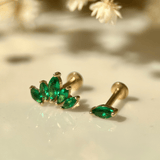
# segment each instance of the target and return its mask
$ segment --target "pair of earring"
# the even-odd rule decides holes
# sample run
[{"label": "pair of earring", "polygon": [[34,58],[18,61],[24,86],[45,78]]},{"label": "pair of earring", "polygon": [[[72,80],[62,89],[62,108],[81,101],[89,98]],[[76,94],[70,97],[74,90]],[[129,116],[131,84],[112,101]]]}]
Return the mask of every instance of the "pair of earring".
[{"label": "pair of earring", "polygon": [[[71,89],[75,90],[79,89],[82,85],[83,83],[83,79],[81,75],[79,73],[75,72],[70,73],[67,78],[67,82],[63,85],[60,72],[56,72],[53,76],[48,83],[44,80],[40,81],[40,85],[39,89],[34,86],[30,86],[31,95],[33,99],[42,105],[45,102],[55,103],[56,105],[61,106],[62,109],[67,109],[71,108],[73,109],[79,106],[79,104],[80,96],[74,96],[74,98],[71,94]],[[117,99],[125,99],[128,95],[128,89],[126,85],[120,82],[117,82],[112,85],[112,89],[111,90],[113,94],[107,102],[106,104],[99,105],[91,109],[90,114],[93,114],[101,118],[108,118],[113,117],[118,113],[118,109],[117,108],[113,108],[112,105],[115,101]]]}]

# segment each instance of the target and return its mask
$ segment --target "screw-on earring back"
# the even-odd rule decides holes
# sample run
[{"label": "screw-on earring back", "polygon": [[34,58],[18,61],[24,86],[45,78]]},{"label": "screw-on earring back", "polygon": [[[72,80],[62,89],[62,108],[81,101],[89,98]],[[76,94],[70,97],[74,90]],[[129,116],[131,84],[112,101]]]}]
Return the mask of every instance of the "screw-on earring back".
[{"label": "screw-on earring back", "polygon": [[74,72],[70,73],[67,77],[67,81],[63,86],[63,88],[66,88],[67,86],[71,86],[73,90],[77,90],[81,87],[83,83],[83,79],[81,75],[77,72]]}]

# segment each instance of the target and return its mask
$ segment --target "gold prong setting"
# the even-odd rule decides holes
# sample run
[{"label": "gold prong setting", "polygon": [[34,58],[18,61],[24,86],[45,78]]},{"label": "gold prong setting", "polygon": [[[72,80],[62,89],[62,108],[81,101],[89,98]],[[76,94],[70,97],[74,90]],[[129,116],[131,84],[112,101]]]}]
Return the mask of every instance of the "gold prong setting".
[{"label": "gold prong setting", "polygon": [[49,98],[48,100],[44,100],[44,103],[51,101],[50,100]]},{"label": "gold prong setting", "polygon": [[52,76],[57,77],[61,77],[61,73],[59,72],[54,72],[56,73]]},{"label": "gold prong setting", "polygon": [[42,80],[38,83],[42,84],[40,83],[45,83],[48,87],[48,84],[46,80]]},{"label": "gold prong setting", "polygon": [[92,107],[89,113],[93,115],[92,110],[93,110],[97,107],[95,106],[96,107]]},{"label": "gold prong setting", "polygon": [[30,90],[34,88],[39,90],[39,89],[32,85],[29,87]]},{"label": "gold prong setting", "polygon": [[72,108],[71,106],[71,109],[75,109],[75,108],[79,107],[80,103],[79,100],[80,102],[80,96],[75,96],[76,102]]},{"label": "gold prong setting", "polygon": [[53,101],[55,100],[49,99],[49,103],[51,103],[51,104],[55,102]]},{"label": "gold prong setting", "polygon": [[42,97],[42,103],[39,104],[42,106],[44,105],[44,99]]},{"label": "gold prong setting", "polygon": [[115,107],[114,110],[111,115],[113,117],[115,117],[117,115],[118,111],[117,107],[116,109]]},{"label": "gold prong setting", "polygon": [[[56,83],[54,84],[58,85],[56,84],[58,81],[59,85],[59,89],[57,88],[56,90],[55,88],[55,92],[51,98],[50,97],[50,96],[49,97],[48,99],[46,92],[47,90],[49,95],[50,95],[51,90],[50,92],[49,88],[52,84],[52,88],[53,87],[52,82],[53,84],[53,79],[52,81],[50,80],[48,84],[47,81],[43,80],[42,80],[38,83],[40,83],[40,89],[37,89],[34,85],[30,86],[30,90],[34,89],[33,88],[37,90],[37,93],[38,91],[40,95],[41,93],[41,101],[40,101],[35,100],[38,102],[42,102],[39,104],[43,105],[46,102],[53,103],[57,106],[61,106],[62,107],[67,99],[72,97],[71,95],[71,91],[72,87],[68,84],[68,87],[66,84],[66,87],[64,89],[68,90],[68,97],[66,97],[64,101],[61,103],[57,103],[57,98],[58,94],[63,95],[63,93],[65,93],[64,96],[66,93],[62,91],[62,93],[59,92],[63,89],[62,79],[61,78],[61,73],[59,72],[55,72],[55,73],[52,78],[55,77],[57,77],[58,78]],[[73,97],[76,99],[76,102],[73,107],[70,107],[73,109],[79,106],[79,102],[80,96]],[[47,87],[49,89],[43,89]],[[53,91],[54,91],[54,89],[52,89]],[[56,97],[54,95],[55,93]],[[43,83],[45,84],[42,84]],[[33,96],[32,97],[33,99]]]},{"label": "gold prong setting", "polygon": [[63,106],[63,105],[65,101],[59,104],[58,105],[57,101],[55,101],[55,105],[58,106]]}]

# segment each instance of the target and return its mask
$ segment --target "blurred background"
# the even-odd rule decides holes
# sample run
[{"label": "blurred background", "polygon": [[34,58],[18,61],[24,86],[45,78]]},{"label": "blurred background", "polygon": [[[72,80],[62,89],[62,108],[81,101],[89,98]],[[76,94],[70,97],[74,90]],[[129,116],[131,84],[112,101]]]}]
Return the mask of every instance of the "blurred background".
[{"label": "blurred background", "polygon": [[[119,0],[114,2],[119,2],[117,3],[121,5],[126,8],[130,7],[128,8],[134,8],[143,9],[147,6],[146,5],[149,1],[148,2],[146,1],[147,2],[135,0],[128,1],[126,0]],[[55,1],[51,0],[46,0],[45,2],[47,11],[49,8],[50,10],[55,9],[64,9],[65,7],[65,2],[67,1],[63,0]],[[87,8],[86,6],[85,8]]]},{"label": "blurred background", "polygon": [[[118,19],[117,25],[113,26],[106,24],[100,24],[97,20],[90,16],[91,14],[91,10],[89,10],[89,5],[94,2],[89,2],[88,5],[83,7],[82,11],[78,11],[70,12],[66,6],[68,1],[64,0],[52,1],[54,0],[38,1],[30,0],[28,1],[22,0],[18,2],[19,3],[12,1],[9,3],[1,4],[0,17],[0,25],[1,47],[0,46],[1,58],[4,53],[5,58],[9,54],[14,55],[19,54],[22,56],[23,53],[19,51],[15,51],[15,54],[11,53],[6,50],[7,42],[2,38],[8,36],[12,34],[19,34],[19,36],[23,34],[37,35],[46,36],[51,33],[59,38],[65,39],[65,42],[62,40],[58,43],[65,43],[66,48],[70,49],[69,53],[76,52],[80,52],[77,50],[92,50],[92,48],[96,48],[99,53],[104,52],[107,54],[107,50],[113,49],[111,55],[124,56],[127,47],[131,51],[135,50],[135,54],[139,57],[136,61],[141,63],[149,62],[153,60],[159,61],[159,51],[158,47],[159,41],[159,27],[160,23],[159,16],[159,10],[160,2],[156,0],[149,1],[151,0],[144,1],[132,0],[133,1],[122,0],[116,1],[123,8],[119,11],[122,13],[123,19]],[[113,38],[109,39],[113,34],[110,32],[114,32],[114,36],[118,37],[114,40],[114,44],[110,44]],[[120,46],[117,49],[118,53],[116,53],[114,45]],[[33,53],[28,54],[26,60],[29,60],[29,55],[33,55]],[[97,38],[99,38],[103,41],[97,41]],[[14,43],[17,41],[18,44],[18,40],[14,39]],[[42,45],[46,48],[46,43]],[[92,23],[87,24],[88,20]],[[103,48],[101,45],[106,43]],[[103,32],[107,33],[102,36]],[[151,51],[152,49],[152,53],[147,53]],[[139,42],[136,42],[138,38]],[[141,46],[137,45],[141,43]],[[51,47],[47,47],[47,51],[48,49]],[[88,24],[93,24],[91,26]],[[17,48],[14,46],[15,50]],[[0,2],[4,3],[5,1]],[[35,43],[37,42],[33,40]],[[12,46],[12,42],[10,45]],[[123,50],[125,47],[125,51]]]},{"label": "blurred background", "polygon": [[[0,135],[1,149],[0,160],[26,160],[30,159],[41,160],[47,159],[66,160],[74,159],[79,160],[123,160],[128,159],[133,160],[137,159],[150,160],[150,159],[159,160],[160,155],[159,150],[159,137],[160,133],[159,120],[159,104],[160,56],[160,0],[114,0],[123,7],[120,11],[123,17],[122,19],[118,19],[116,25],[105,24],[101,24],[95,17],[91,17],[91,11],[88,7],[94,2],[90,2],[79,11],[70,12],[66,6],[68,0],[47,0],[43,1],[25,0],[18,1],[10,0],[0,0],[0,110]],[[84,77],[84,85],[79,91],[73,92],[73,95],[81,95],[80,107],[73,111],[67,110],[62,112],[56,107],[49,105],[41,108],[31,97],[29,88],[32,84],[39,88],[39,81],[43,79],[49,81],[52,76],[57,71],[61,72],[63,81],[66,82],[66,78],[69,73],[73,71],[79,72]],[[112,84],[117,81],[121,81],[127,85],[129,89],[129,97],[125,100],[115,105],[120,111],[117,118],[106,121],[102,119],[95,118],[88,114],[91,107],[98,105],[107,101],[111,94],[110,89]]]}]

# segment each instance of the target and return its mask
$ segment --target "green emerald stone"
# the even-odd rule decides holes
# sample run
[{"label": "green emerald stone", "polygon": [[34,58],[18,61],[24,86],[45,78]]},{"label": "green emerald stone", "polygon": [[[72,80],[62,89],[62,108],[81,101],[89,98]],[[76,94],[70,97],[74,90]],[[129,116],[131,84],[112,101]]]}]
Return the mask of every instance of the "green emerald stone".
[{"label": "green emerald stone", "polygon": [[114,112],[113,109],[109,108],[105,106],[99,106],[94,109],[92,111],[93,114],[101,118],[107,118],[105,119],[112,117],[111,114]]},{"label": "green emerald stone", "polygon": [[44,100],[48,100],[49,98],[49,91],[48,87],[46,83],[42,82],[40,85],[40,92],[42,96],[44,99]]},{"label": "green emerald stone", "polygon": [[60,90],[60,86],[59,79],[56,77],[52,77],[49,82],[48,87],[49,87],[49,91],[50,99],[54,100],[55,99],[57,95],[59,90]]},{"label": "green emerald stone", "polygon": [[68,98],[69,92],[68,90],[64,88],[63,90],[62,88],[62,90],[58,92],[57,99],[57,104],[59,104],[63,102]]},{"label": "green emerald stone", "polygon": [[39,103],[42,103],[44,101],[42,99],[42,95],[40,93],[38,89],[34,88],[32,88],[31,91],[31,95],[33,99]]},{"label": "green emerald stone", "polygon": [[67,99],[66,100],[63,105],[62,107],[63,109],[67,109],[73,107],[77,101],[75,98],[76,97],[71,97]]}]

